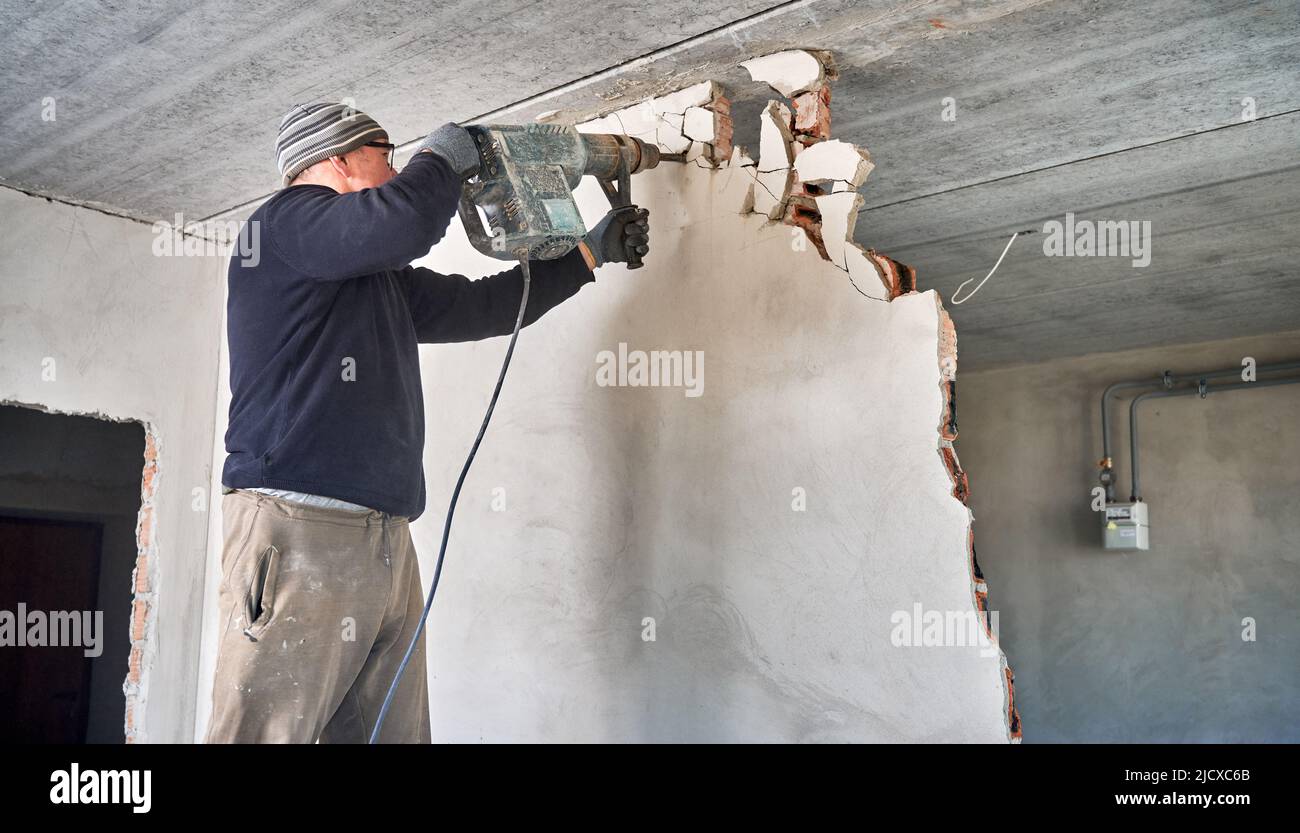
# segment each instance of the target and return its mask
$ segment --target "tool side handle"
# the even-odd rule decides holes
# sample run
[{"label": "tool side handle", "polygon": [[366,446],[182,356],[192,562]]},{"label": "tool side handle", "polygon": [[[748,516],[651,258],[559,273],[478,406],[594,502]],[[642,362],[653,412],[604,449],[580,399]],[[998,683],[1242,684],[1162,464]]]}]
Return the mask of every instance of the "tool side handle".
[{"label": "tool side handle", "polygon": [[462,191],[458,206],[458,212],[467,237],[476,250],[485,255],[493,257],[499,256],[492,246],[493,239],[491,235],[484,230],[485,226],[478,212],[471,194],[476,187],[467,182]]},{"label": "tool side handle", "polygon": [[[616,179],[596,178],[610,203],[612,211],[635,210],[631,201],[630,174],[626,165],[620,165]],[[628,259],[624,266],[629,270],[642,268],[644,264],[641,255],[635,251],[628,251]]]}]

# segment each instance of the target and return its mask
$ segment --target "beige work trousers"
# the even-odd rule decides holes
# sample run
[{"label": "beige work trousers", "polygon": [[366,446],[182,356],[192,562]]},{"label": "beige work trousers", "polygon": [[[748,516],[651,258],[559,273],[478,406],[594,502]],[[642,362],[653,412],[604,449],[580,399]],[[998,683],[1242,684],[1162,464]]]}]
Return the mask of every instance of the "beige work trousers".
[{"label": "beige work trousers", "polygon": [[[219,606],[222,626],[206,743],[364,743],[369,740],[386,694],[418,624],[423,607],[422,586],[407,519],[379,512],[317,508],[257,493],[237,490],[222,497],[224,538]],[[379,743],[430,743],[430,727],[423,633],[386,716]]]}]

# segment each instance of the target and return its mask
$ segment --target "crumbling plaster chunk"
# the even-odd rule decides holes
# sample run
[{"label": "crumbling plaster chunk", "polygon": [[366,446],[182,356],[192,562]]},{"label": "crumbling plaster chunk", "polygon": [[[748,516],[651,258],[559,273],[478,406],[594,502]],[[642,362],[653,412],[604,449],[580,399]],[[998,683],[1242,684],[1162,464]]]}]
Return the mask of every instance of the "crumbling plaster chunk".
[{"label": "crumbling plaster chunk", "polygon": [[793,137],[789,128],[791,116],[790,109],[778,101],[770,101],[760,116],[760,141],[758,167],[760,171],[774,171],[790,167],[794,159],[792,147]]},{"label": "crumbling plaster chunk", "polygon": [[814,197],[821,217],[821,228],[822,238],[829,260],[839,268],[848,270],[846,251],[853,233],[859,210],[864,201],[863,197],[855,191]]},{"label": "crumbling plaster chunk", "polygon": [[837,187],[832,187],[832,192],[855,190],[861,185],[874,167],[867,152],[847,142],[832,139],[813,144],[798,154],[793,163],[800,180],[807,184],[831,183]]},{"label": "crumbling plaster chunk", "polygon": [[682,133],[690,139],[699,142],[712,143],[715,138],[715,113],[711,110],[696,106],[687,109],[683,119]]},{"label": "crumbling plaster chunk", "polygon": [[[583,131],[623,133],[658,145],[665,152],[684,153],[688,162],[721,164],[733,170],[726,189],[729,209],[742,213],[756,212],[773,221],[788,220],[790,201],[807,186],[816,186],[807,197],[809,211],[815,200],[814,233],[825,244],[817,246],[835,266],[846,271],[862,293],[878,298],[877,281],[884,286],[886,298],[901,294],[904,277],[890,260],[864,252],[852,239],[857,213],[864,201],[856,192],[874,168],[867,151],[844,141],[822,136],[829,128],[828,66],[815,54],[802,50],[788,50],[744,63],[752,76],[795,100],[796,111],[781,101],[771,100],[760,114],[760,140],[756,162],[729,140],[728,102],[717,82],[703,82],[665,96],[647,99],[577,126]],[[795,134],[797,117],[804,117],[806,131]],[[725,133],[725,147],[712,143]]]},{"label": "crumbling plaster chunk", "polygon": [[739,146],[733,146],[728,165],[731,167],[756,167],[756,162],[748,156],[743,147]]},{"label": "crumbling plaster chunk", "polygon": [[758,185],[754,181],[754,174],[749,172],[754,169],[750,169],[735,173],[735,184],[725,192],[728,196],[737,192],[740,196],[740,200],[728,200],[730,204],[737,204],[740,209],[737,214],[749,214],[754,213],[754,191],[758,191]]},{"label": "crumbling plaster chunk", "polygon": [[683,116],[678,114],[665,113],[659,115],[660,122],[657,127],[656,142],[664,151],[672,153],[684,153],[689,150],[692,143],[690,138],[683,134]]},{"label": "crumbling plaster chunk", "polygon": [[886,292],[882,291],[885,281],[879,268],[856,243],[849,242],[845,245],[844,254],[847,268],[851,282],[865,295],[880,300],[887,300]]},{"label": "crumbling plaster chunk", "polygon": [[766,83],[786,97],[792,97],[821,84],[825,79],[825,67],[815,55],[803,50],[790,50],[767,55],[740,63],[749,73],[753,80]]},{"label": "crumbling plaster chunk", "polygon": [[790,167],[773,171],[760,171],[756,174],[753,211],[767,215],[771,219],[779,219],[783,216],[794,180],[793,171]]},{"label": "crumbling plaster chunk", "polygon": [[637,103],[576,125],[579,131],[585,133],[614,133],[626,135],[657,146],[664,152],[685,154],[686,161],[713,167],[731,155],[731,122],[729,112],[730,103],[717,82],[707,81],[661,97],[645,99]]},{"label": "crumbling plaster chunk", "polygon": [[653,111],[659,113],[667,113],[684,114],[690,107],[710,105],[721,92],[721,87],[717,82],[709,80],[666,95],[650,99]]},{"label": "crumbling plaster chunk", "polygon": [[726,178],[723,188],[723,205],[738,213],[745,214],[754,212],[754,193],[757,186],[755,180],[756,165],[739,146],[733,146],[729,161],[720,169],[724,171]]}]

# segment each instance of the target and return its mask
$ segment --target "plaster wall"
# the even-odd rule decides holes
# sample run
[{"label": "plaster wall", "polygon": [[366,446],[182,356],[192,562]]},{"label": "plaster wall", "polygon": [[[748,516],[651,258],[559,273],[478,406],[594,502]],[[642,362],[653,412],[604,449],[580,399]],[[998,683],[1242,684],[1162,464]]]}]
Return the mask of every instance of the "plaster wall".
[{"label": "plaster wall", "polygon": [[142,459],[136,570],[120,591],[133,597],[133,631],[115,638],[131,639],[130,661],[119,670],[126,689],[125,735],[128,741],[176,742],[189,740],[194,715],[207,528],[207,486],[213,434],[223,258],[200,256],[155,257],[151,226],[0,188],[0,357],[0,402],[142,424],[146,435],[146,458]]},{"label": "plaster wall", "polygon": [[[1007,741],[1008,688],[1000,655],[975,647],[897,647],[891,640],[898,611],[974,611],[967,508],[956,498],[938,450],[941,415],[940,310],[934,292],[905,295],[889,303],[864,297],[844,271],[821,259],[799,229],[741,210],[752,175],[744,169],[665,164],[633,180],[634,200],[650,210],[653,242],[643,270],[603,267],[594,283],[523,331],[494,419],[461,498],[428,635],[434,738],[443,741]],[[481,420],[507,342],[504,337],[477,343],[422,347],[426,402],[428,511],[412,528],[428,587],[450,490]],[[699,396],[686,387],[605,386],[597,375],[602,352],[617,353],[626,350],[693,351],[704,360]],[[457,222],[424,264],[477,277],[509,266],[473,251]],[[595,183],[583,183],[578,202],[589,225],[608,207]]]},{"label": "plaster wall", "polygon": [[[1101,453],[1099,395],[1111,382],[1237,367],[1249,355],[1261,366],[1300,359],[1300,333],[1096,355],[964,376],[958,388],[962,459],[972,472],[976,546],[1000,613],[1002,641],[1017,673],[1016,700],[1025,720],[1026,742],[1295,742],[1300,739],[1300,628],[1294,605],[1300,586],[1300,477],[1293,463],[1300,451],[1295,429],[1300,384],[1145,401],[1139,411],[1142,498],[1150,505],[1150,551],[1118,552],[1101,549],[1101,522],[1090,505]],[[1130,495],[1128,392],[1112,405],[1112,448],[1120,500]],[[1253,639],[1243,639],[1249,617]]]}]

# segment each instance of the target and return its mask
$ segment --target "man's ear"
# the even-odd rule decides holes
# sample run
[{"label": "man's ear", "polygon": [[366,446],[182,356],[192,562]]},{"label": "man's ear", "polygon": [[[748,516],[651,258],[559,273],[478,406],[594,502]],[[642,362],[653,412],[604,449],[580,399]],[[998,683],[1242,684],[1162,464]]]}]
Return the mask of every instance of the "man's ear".
[{"label": "man's ear", "polygon": [[345,156],[331,156],[329,160],[333,170],[340,176],[346,179],[350,173],[350,167],[348,161]]}]

